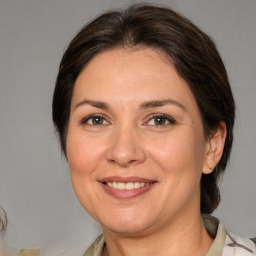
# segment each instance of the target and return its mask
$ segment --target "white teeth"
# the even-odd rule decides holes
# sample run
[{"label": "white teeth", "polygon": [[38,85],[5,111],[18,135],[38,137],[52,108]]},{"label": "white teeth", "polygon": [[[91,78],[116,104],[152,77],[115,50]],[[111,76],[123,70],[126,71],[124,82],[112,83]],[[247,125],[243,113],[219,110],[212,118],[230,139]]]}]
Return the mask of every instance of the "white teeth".
[{"label": "white teeth", "polygon": [[120,190],[125,189],[126,185],[127,184],[123,183],[118,182],[118,189],[122,189]]},{"label": "white teeth", "polygon": [[140,183],[139,182],[135,182],[134,184],[134,188],[140,188]]},{"label": "white teeth", "polygon": [[126,183],[125,188],[126,190],[133,189],[134,189],[134,183],[132,182],[128,182],[130,183]]},{"label": "white teeth", "polygon": [[107,182],[106,185],[113,188],[122,190],[127,189],[125,190],[130,190],[135,189],[146,186],[149,186],[149,183],[131,182],[125,183],[119,182],[115,182],[116,181],[112,182]]},{"label": "white teeth", "polygon": [[111,182],[107,182],[107,186],[112,187],[113,187],[113,183]]}]

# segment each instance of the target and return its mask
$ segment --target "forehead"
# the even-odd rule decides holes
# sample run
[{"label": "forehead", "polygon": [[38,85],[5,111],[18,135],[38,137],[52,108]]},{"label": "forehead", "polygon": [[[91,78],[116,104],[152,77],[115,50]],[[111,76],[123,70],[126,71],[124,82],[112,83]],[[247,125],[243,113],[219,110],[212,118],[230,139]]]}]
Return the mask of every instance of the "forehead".
[{"label": "forehead", "polygon": [[81,100],[82,97],[97,97],[98,100],[115,99],[119,99],[128,101],[134,99],[147,101],[152,99],[152,97],[161,98],[169,97],[182,100],[185,96],[194,102],[194,98],[186,82],[181,77],[176,70],[170,59],[162,51],[150,48],[143,48],[120,48],[108,50],[97,54],[87,65],[81,73],[76,81],[73,96],[74,100]]}]

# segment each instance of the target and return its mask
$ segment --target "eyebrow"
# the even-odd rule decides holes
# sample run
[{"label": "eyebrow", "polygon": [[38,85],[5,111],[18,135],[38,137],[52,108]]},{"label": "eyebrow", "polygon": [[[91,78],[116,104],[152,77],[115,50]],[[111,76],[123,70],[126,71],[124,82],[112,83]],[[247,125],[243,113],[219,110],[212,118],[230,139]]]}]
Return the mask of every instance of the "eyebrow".
[{"label": "eyebrow", "polygon": [[[185,106],[183,105],[179,102],[175,100],[171,99],[164,99],[162,100],[157,100],[147,101],[141,104],[139,108],[142,109],[144,109],[158,107],[164,106],[170,104],[178,107],[182,109],[182,110],[186,110]],[[83,105],[87,105],[85,104],[92,106],[96,108],[104,109],[108,109],[111,107],[106,103],[105,102],[90,100],[86,99],[80,102],[75,105],[75,109]]]},{"label": "eyebrow", "polygon": [[85,100],[82,101],[75,105],[75,109],[80,106],[87,104],[97,108],[103,109],[107,109],[110,108],[108,104],[100,101],[97,101],[85,99]]},{"label": "eyebrow", "polygon": [[170,104],[178,107],[185,111],[186,109],[184,105],[183,105],[179,102],[175,100],[171,99],[165,99],[163,100],[157,100],[149,101],[145,102],[140,105],[140,108],[144,109],[149,108],[159,107],[164,106]]}]

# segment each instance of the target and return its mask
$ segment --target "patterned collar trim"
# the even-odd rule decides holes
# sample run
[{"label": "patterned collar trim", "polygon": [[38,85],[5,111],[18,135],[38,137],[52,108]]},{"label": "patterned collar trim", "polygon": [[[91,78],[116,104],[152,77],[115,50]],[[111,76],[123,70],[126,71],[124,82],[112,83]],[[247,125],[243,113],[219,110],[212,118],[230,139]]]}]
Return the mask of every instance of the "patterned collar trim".
[{"label": "patterned collar trim", "polygon": [[204,223],[205,226],[209,234],[214,240],[206,256],[222,256],[223,250],[225,244],[226,238],[226,231],[218,219],[210,215],[202,215],[202,216]]}]

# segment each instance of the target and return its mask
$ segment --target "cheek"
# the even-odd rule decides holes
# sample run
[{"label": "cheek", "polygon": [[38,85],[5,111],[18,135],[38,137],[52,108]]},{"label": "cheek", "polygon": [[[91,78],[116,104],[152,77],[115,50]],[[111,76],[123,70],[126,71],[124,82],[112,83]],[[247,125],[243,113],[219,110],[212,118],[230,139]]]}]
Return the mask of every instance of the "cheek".
[{"label": "cheek", "polygon": [[70,167],[71,175],[81,175],[85,176],[91,174],[96,168],[97,164],[102,156],[103,149],[102,142],[100,146],[94,138],[87,137],[82,134],[75,131],[70,130],[67,137],[67,155],[69,167]]},{"label": "cheek", "polygon": [[102,155],[101,148],[93,139],[87,138],[82,134],[70,129],[67,138],[67,155],[72,185],[75,193],[82,206],[87,210],[89,214],[94,215],[94,209],[93,207],[94,203],[100,201],[95,195],[96,195],[95,191],[96,173],[95,171],[98,167],[99,160]]},{"label": "cheek", "polygon": [[197,134],[190,131],[183,130],[182,132],[173,134],[159,140],[156,140],[148,149],[148,153],[155,163],[156,162],[164,172],[164,174],[170,178],[166,180],[172,184],[180,182],[181,178],[182,180],[186,179],[191,181],[200,179],[201,173],[202,168],[204,160],[204,143],[201,137],[195,135]]}]

